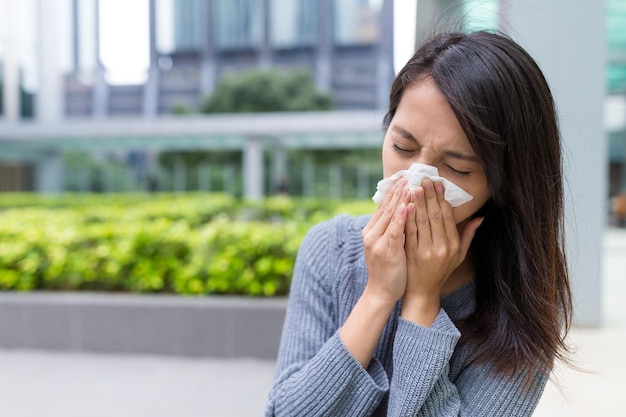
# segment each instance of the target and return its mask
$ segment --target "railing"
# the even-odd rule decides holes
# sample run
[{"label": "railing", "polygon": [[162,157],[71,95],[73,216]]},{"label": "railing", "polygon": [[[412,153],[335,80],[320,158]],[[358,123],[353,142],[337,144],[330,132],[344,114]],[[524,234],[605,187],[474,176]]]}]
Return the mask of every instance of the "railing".
[{"label": "railing", "polygon": [[[383,113],[378,111],[338,111],[328,112],[281,113],[171,117],[148,120],[113,119],[109,120],[74,121],[58,124],[9,124],[0,126],[0,159],[35,164],[35,189],[44,192],[72,191],[197,190],[219,190],[254,198],[286,190],[303,196],[364,197],[371,193],[372,183],[381,176],[379,150],[383,137],[381,126]],[[320,162],[318,152],[326,153],[324,160]],[[164,163],[163,155],[172,156]],[[191,157],[192,153],[206,158]]]}]

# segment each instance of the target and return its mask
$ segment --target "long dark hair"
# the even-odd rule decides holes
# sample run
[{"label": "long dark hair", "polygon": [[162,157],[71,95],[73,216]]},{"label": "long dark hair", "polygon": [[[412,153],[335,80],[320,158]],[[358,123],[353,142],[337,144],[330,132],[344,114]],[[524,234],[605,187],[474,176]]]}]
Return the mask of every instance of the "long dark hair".
[{"label": "long dark hair", "polygon": [[456,32],[439,34],[423,45],[398,74],[391,89],[389,109],[384,120],[384,128],[389,127],[406,87],[425,78],[431,78],[448,101],[485,170],[492,197],[477,214],[486,218],[473,239],[471,252],[474,268],[476,295],[476,310],[471,316],[457,323],[462,333],[461,343],[474,343],[479,347],[475,361],[490,364],[498,374],[512,375],[524,368],[548,374],[556,358],[567,361],[565,337],[571,324],[572,302],[564,247],[563,186],[560,136],[554,102],[548,85],[539,67],[525,50],[505,35],[491,32],[479,31],[470,33]]}]

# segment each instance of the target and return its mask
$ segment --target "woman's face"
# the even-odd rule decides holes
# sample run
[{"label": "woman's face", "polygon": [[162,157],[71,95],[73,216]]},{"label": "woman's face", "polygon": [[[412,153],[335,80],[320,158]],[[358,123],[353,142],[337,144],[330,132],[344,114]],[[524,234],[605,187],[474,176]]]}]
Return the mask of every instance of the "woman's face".
[{"label": "woman's face", "polygon": [[473,200],[452,209],[457,224],[468,219],[487,202],[490,197],[485,173],[456,117],[448,103],[431,78],[426,78],[407,87],[386,133],[383,145],[382,153],[384,176],[388,177],[398,171],[408,169],[412,163],[420,163],[438,167],[439,174],[462,188],[473,196]]}]

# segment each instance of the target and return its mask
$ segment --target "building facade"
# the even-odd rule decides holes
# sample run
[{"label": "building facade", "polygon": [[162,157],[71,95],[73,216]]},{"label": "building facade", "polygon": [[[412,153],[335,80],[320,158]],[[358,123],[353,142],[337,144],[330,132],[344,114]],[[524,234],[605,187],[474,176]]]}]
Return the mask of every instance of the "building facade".
[{"label": "building facade", "polygon": [[626,195],[626,2],[622,0],[606,0],[607,13],[606,22],[607,50],[608,57],[607,68],[607,90],[608,95],[606,112],[609,152],[609,195],[613,196],[621,193]]},{"label": "building facade", "polygon": [[[107,69],[100,60],[99,19],[99,0],[0,0],[0,123],[61,121],[65,119],[103,119],[121,117],[155,117],[171,113],[176,107],[197,108],[223,76],[253,68],[274,67],[282,69],[305,68],[312,73],[320,90],[332,92],[337,109],[384,109],[393,73],[393,0],[150,0],[150,65],[146,82],[124,85],[107,83]],[[626,10],[624,0],[605,0],[606,76],[605,128],[608,139],[608,192],[611,196],[626,190]],[[0,176],[6,179],[0,189],[33,189],[35,160],[18,153],[9,156],[5,153],[0,160]],[[496,0],[465,0],[464,16],[480,15],[480,20],[497,24],[498,6],[503,3]],[[423,11],[438,5],[443,9],[462,0],[425,0],[420,2],[420,15],[429,24],[433,21]],[[58,71],[52,70],[67,48],[69,65]],[[60,82],[55,81],[59,73],[64,74]]]},{"label": "building facade", "polygon": [[[335,109],[365,110],[383,109],[387,103],[387,95],[394,76],[393,63],[393,0],[150,0],[150,66],[147,83],[131,85],[108,85],[100,74],[90,83],[81,81],[78,69],[67,75],[65,83],[65,113],[68,118],[123,116],[153,117],[171,113],[176,108],[197,109],[222,77],[255,68],[276,68],[283,71],[306,69],[314,76],[318,90],[332,94]],[[74,43],[79,44],[82,35],[77,25],[74,30]],[[170,27],[169,34],[164,37],[161,28]],[[79,5],[76,1],[73,14],[80,14]]]}]

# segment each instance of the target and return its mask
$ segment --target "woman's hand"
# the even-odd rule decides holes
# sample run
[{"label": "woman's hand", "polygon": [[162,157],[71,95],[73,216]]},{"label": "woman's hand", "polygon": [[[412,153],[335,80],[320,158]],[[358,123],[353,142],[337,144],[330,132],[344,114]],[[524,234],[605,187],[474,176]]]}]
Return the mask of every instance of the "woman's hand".
[{"label": "woman's hand", "polygon": [[364,368],[368,367],[372,356],[393,307],[406,291],[407,267],[404,245],[404,234],[409,196],[406,179],[398,179],[362,232],[366,263],[368,271],[368,280],[365,290],[353,308],[340,330],[340,336],[347,349]]},{"label": "woman's hand", "polygon": [[387,194],[385,198],[362,232],[365,254],[365,258],[368,271],[368,282],[365,292],[386,303],[394,304],[402,297],[406,290],[407,262],[404,246],[404,238],[405,224],[407,217],[407,206],[410,196],[406,178],[399,178]]},{"label": "woman's hand", "polygon": [[422,187],[412,190],[412,202],[408,204],[407,210],[408,216],[405,229],[405,249],[407,261],[407,283],[403,301],[402,317],[422,325],[430,326],[439,313],[441,290],[447,279],[465,258],[476,230],[480,225],[482,219],[474,219],[468,222],[460,236],[452,211],[452,207],[444,198],[444,188],[442,183],[434,183],[427,179],[422,183]]}]

